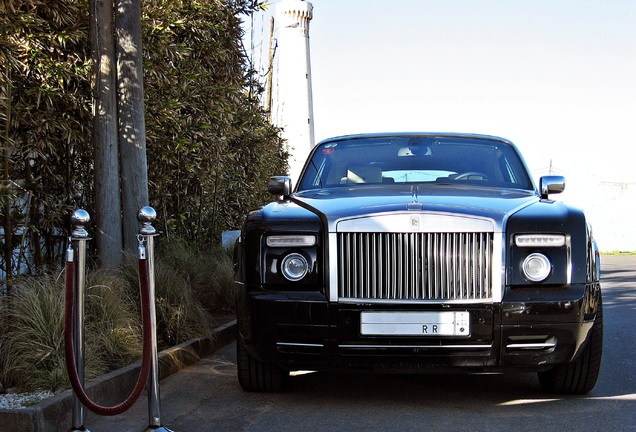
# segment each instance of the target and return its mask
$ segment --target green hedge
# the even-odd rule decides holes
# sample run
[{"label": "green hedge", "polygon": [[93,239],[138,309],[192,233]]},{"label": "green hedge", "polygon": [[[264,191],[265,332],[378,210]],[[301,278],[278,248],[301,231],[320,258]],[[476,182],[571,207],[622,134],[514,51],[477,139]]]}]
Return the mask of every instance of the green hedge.
[{"label": "green hedge", "polygon": [[[264,191],[267,176],[284,172],[286,156],[278,129],[272,126],[257,100],[261,91],[248,67],[241,41],[241,17],[260,5],[251,1],[200,1],[160,0],[142,3],[147,145],[151,204],[159,214],[158,228],[167,236],[175,236],[202,245],[217,242],[223,230],[238,228],[246,211],[268,199]],[[95,206],[91,138],[91,97],[88,25],[88,2],[84,0],[4,0],[0,15],[0,120],[3,155],[7,170],[0,191],[0,223],[14,252],[14,269],[20,260],[21,272],[36,273],[59,264],[59,252],[69,226],[68,216],[74,208],[86,208],[92,215]]]}]

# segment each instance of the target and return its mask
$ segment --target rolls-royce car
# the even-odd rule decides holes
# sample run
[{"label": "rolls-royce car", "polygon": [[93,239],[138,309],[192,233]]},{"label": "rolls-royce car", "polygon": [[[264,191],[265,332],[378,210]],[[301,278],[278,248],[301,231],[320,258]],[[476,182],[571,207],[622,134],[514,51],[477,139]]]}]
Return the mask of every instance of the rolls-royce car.
[{"label": "rolls-royce car", "polygon": [[518,149],[509,140],[485,135],[434,133],[386,133],[344,136],[324,140],[313,148],[295,186],[286,175],[269,178],[268,189],[276,200],[248,214],[234,250],[238,332],[237,341],[238,383],[247,391],[281,391],[295,370],[324,371],[427,373],[487,373],[536,372],[542,389],[552,393],[585,394],[595,386],[601,364],[603,328],[599,254],[590,225],[582,210],[552,199],[566,187],[562,176],[541,176],[537,187]]}]

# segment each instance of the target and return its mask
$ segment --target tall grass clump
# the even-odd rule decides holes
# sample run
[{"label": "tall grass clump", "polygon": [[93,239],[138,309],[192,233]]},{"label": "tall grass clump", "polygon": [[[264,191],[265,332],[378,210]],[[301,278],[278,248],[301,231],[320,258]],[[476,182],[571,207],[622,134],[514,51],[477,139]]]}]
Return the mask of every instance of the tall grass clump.
[{"label": "tall grass clump", "polygon": [[65,386],[66,374],[64,364],[63,325],[63,309],[62,286],[58,281],[48,276],[21,281],[21,286],[9,297],[3,297],[3,314],[5,318],[0,339],[0,381],[7,387],[19,387],[26,390],[44,389],[53,391]]},{"label": "tall grass clump", "polygon": [[171,267],[176,271],[180,272],[192,289],[193,294],[208,311],[215,313],[235,313],[235,297],[232,289],[233,275],[233,268],[231,252],[220,247],[216,247],[204,249],[182,240],[176,239],[171,239],[162,244],[159,252],[161,265]]},{"label": "tall grass clump", "polygon": [[[68,386],[64,355],[64,275],[47,275],[25,277],[16,282],[14,294],[0,298],[0,369],[0,382],[6,387],[16,387],[24,391],[43,390],[55,391]],[[160,348],[175,345],[197,337],[212,337],[215,324],[213,315],[233,313],[234,301],[232,290],[232,263],[226,251],[201,252],[197,247],[183,241],[167,240],[158,244],[155,262],[155,282],[158,342]],[[142,334],[137,260],[131,257],[121,270],[89,270],[86,275],[85,306],[85,355],[86,377],[91,378],[135,362],[141,358]]]},{"label": "tall grass clump", "polygon": [[[203,251],[194,244],[178,239],[164,240],[157,245],[155,264],[155,281],[158,343],[163,346],[175,345],[196,337],[212,337],[212,331],[215,326],[213,315],[219,313],[234,313],[234,298],[232,292],[232,280],[233,276],[231,259],[223,250]],[[136,262],[130,259],[127,272],[129,280],[136,277]]]},{"label": "tall grass clump", "polygon": [[[14,295],[2,299],[5,320],[0,331],[0,380],[6,386],[16,387],[29,391],[41,389],[55,391],[68,386],[64,357],[64,278],[49,275],[21,279]],[[134,316],[135,309],[127,297],[127,290],[114,276],[98,272],[87,276],[86,303],[86,340],[85,355],[86,377],[90,378],[133,362],[139,357],[141,350],[139,319]]]},{"label": "tall grass clump", "polygon": [[110,371],[132,363],[141,358],[142,350],[141,329],[141,316],[138,312],[138,305],[140,301],[139,292],[132,296],[129,286],[121,273],[116,271],[97,270],[89,273],[87,277],[86,300],[86,338],[98,351],[105,370]]}]

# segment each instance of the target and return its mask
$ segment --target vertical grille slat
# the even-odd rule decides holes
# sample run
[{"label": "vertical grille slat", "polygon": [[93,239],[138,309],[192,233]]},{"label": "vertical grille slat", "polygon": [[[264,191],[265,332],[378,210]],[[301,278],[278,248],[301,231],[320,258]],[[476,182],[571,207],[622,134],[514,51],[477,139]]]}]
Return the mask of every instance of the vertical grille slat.
[{"label": "vertical grille slat", "polygon": [[339,297],[345,299],[404,300],[440,301],[455,300],[484,300],[492,298],[492,269],[493,233],[338,233],[338,271]]}]

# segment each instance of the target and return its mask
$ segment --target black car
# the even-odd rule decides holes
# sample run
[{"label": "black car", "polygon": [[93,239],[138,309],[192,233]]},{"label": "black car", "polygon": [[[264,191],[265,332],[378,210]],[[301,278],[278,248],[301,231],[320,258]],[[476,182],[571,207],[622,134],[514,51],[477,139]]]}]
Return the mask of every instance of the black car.
[{"label": "black car", "polygon": [[555,393],[583,394],[594,388],[600,368],[603,331],[599,254],[584,212],[549,198],[565,189],[564,177],[542,176],[537,189],[519,152],[511,142],[497,137],[467,134],[398,133],[354,135],[327,139],[314,147],[294,189],[288,177],[271,177],[267,188],[279,199],[249,214],[235,247],[235,283],[238,321],[237,358],[239,383],[249,391],[275,391],[283,389],[292,370],[394,371],[404,373],[471,372],[537,372],[543,389]]}]

